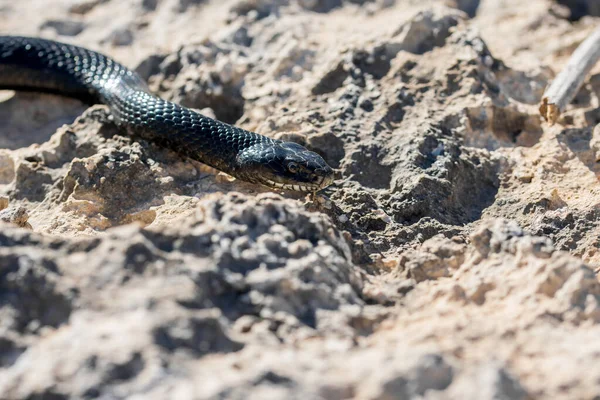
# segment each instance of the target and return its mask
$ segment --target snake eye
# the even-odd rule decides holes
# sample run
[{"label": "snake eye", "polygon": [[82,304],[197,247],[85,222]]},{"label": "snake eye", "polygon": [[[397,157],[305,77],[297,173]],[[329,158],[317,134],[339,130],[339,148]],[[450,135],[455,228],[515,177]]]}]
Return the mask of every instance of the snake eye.
[{"label": "snake eye", "polygon": [[291,162],[290,162],[287,167],[290,172],[293,173],[297,173],[299,170],[299,165],[297,163]]}]

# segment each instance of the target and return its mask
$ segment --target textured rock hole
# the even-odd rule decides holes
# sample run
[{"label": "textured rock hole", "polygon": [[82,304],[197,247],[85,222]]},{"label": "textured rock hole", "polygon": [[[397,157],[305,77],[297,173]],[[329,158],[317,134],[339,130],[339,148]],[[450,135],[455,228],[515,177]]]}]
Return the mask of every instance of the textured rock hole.
[{"label": "textured rock hole", "polygon": [[67,400],[71,397],[57,392],[56,392],[52,389],[48,389],[41,392],[36,392],[30,395],[25,399],[27,400]]},{"label": "textured rock hole", "polygon": [[341,139],[331,132],[327,132],[325,133],[311,136],[308,140],[309,148],[322,155],[328,164],[335,168],[339,168],[341,160],[345,157],[344,143]]},{"label": "textured rock hole", "polygon": [[0,302],[3,306],[14,309],[12,322],[18,332],[35,332],[41,327],[46,326],[57,327],[69,320],[73,307],[69,295],[65,295],[55,288],[53,280],[56,276],[57,265],[52,261],[45,259],[41,260],[15,255],[0,257]]},{"label": "textured rock hole", "polygon": [[243,116],[245,102],[240,91],[237,87],[229,85],[223,85],[223,90],[218,93],[214,93],[203,89],[188,93],[185,97],[181,99],[180,104],[186,107],[198,109],[209,108],[213,110],[218,120],[231,124],[235,123]]},{"label": "textured rock hole", "polygon": [[25,350],[25,348],[19,346],[10,340],[5,338],[0,338],[0,367],[8,367],[13,365]]},{"label": "textured rock hole", "polygon": [[[415,224],[426,218],[433,219],[445,224],[462,225],[478,220],[484,210],[494,203],[498,190],[498,184],[490,173],[486,173],[467,163],[460,163],[460,167],[463,171],[463,176],[451,181],[440,181],[429,176],[425,175],[420,178],[416,186],[397,198],[392,199],[389,208],[394,210],[393,214],[396,221],[403,224]],[[430,238],[437,232],[431,232]],[[457,170],[450,173],[456,174]]]},{"label": "textured rock hole", "polygon": [[136,352],[132,356],[129,360],[124,363],[120,364],[114,364],[107,373],[107,380],[112,382],[113,381],[125,381],[130,380],[134,378],[144,369],[145,363],[143,359],[141,354]]},{"label": "textured rock hole", "polygon": [[536,144],[543,133],[538,115],[529,115],[510,108],[490,107],[475,107],[467,110],[467,132],[465,135],[465,144],[468,146],[493,150],[504,147],[513,147],[517,146],[530,147]]},{"label": "textured rock hole", "polygon": [[327,94],[335,91],[342,86],[344,82],[349,75],[349,71],[346,70],[345,66],[343,61],[340,61],[336,66],[329,70],[319,79],[315,85],[311,90],[314,95]]},{"label": "textured rock hole", "polygon": [[464,174],[467,176],[455,183],[456,187],[455,195],[456,197],[456,204],[464,208],[465,215],[461,218],[466,223],[472,222],[481,218],[482,212],[495,202],[498,191],[498,187],[497,176],[491,171],[483,172],[475,169],[467,171],[473,175]]},{"label": "textured rock hole", "polygon": [[389,72],[391,65],[391,58],[387,52],[385,46],[379,46],[368,52],[363,50],[355,51],[352,57],[352,63],[364,73],[369,74],[376,79],[382,79]]},{"label": "textured rock hole", "polygon": [[78,100],[47,94],[37,93],[0,91],[0,133],[0,148],[15,149],[26,147],[35,143],[45,143],[60,126],[71,123],[85,110],[86,106]]},{"label": "textured rock hole", "polygon": [[255,379],[254,384],[259,385],[263,383],[279,385],[292,385],[294,381],[288,377],[284,376],[272,371],[267,371]]},{"label": "textured rock hole", "polygon": [[556,0],[557,3],[567,7],[570,11],[569,20],[572,21],[577,21],[586,16],[600,16],[600,3],[596,0]]},{"label": "textured rock hole", "polygon": [[363,5],[374,2],[376,0],[298,0],[298,4],[305,9],[316,12],[321,13],[326,13],[331,11],[336,8],[343,6],[345,4],[350,4]]},{"label": "textured rock hole", "polygon": [[[149,81],[151,77],[160,74],[161,70],[160,66],[162,62],[166,59],[166,56],[161,54],[154,54],[149,56],[140,62],[139,65],[135,68],[135,72],[139,74],[145,81]],[[182,68],[179,64],[178,69]]]},{"label": "textured rock hole", "polygon": [[37,170],[34,164],[27,162],[23,162],[17,165],[15,176],[15,184],[13,196],[18,200],[26,199],[30,201],[37,202],[42,202],[47,194],[47,188],[54,184],[53,177],[46,171]]},{"label": "textured rock hole", "polygon": [[152,263],[158,259],[154,249],[150,248],[149,244],[143,243],[136,243],[128,247],[125,253],[125,268],[139,274],[143,273],[150,265]]},{"label": "textured rock hole", "polygon": [[416,175],[399,173],[394,177],[392,194],[386,200],[385,210],[390,210],[396,222],[404,224],[415,224],[424,219],[434,219],[444,224],[463,225],[479,219],[483,211],[495,202],[499,185],[498,176],[499,164],[491,159],[485,151],[475,150],[457,146],[451,134],[452,126],[457,121],[447,118],[443,130],[433,126],[419,146],[417,157],[410,157],[409,163],[400,164],[397,168],[398,172],[416,167],[421,169],[422,173]]},{"label": "textured rock hole", "polygon": [[[158,213],[150,208],[164,203],[159,194],[177,187],[168,183],[164,185],[156,176],[153,170],[145,163],[140,160],[130,161],[134,158],[124,148],[125,152],[114,152],[113,159],[107,158],[92,166],[84,161],[78,160],[73,161],[67,175],[63,181],[63,190],[61,196],[65,201],[64,210],[71,210],[82,216],[89,217],[88,221],[102,221],[102,225],[96,225],[96,229],[103,230],[111,226],[127,224],[135,222],[143,227],[153,223]],[[17,175],[30,180],[42,178],[32,174],[42,175],[23,164],[17,171]],[[23,185],[23,191],[30,190],[28,186]]]},{"label": "textured rock hole", "polygon": [[[592,91],[593,86],[591,87],[584,85],[577,93],[571,102],[571,106],[578,108],[591,107],[592,105],[594,95]],[[597,82],[595,85],[597,89]],[[597,78],[594,79],[597,80]]]},{"label": "textured rock hole", "polygon": [[152,55],[141,62],[134,70],[149,84],[153,92],[162,93],[162,97],[188,108],[201,109],[209,108],[214,111],[216,118],[224,122],[233,124],[241,118],[244,112],[245,100],[242,94],[239,82],[223,82],[218,73],[212,72],[207,76],[194,80],[193,84],[178,88],[178,84],[173,82],[174,78],[185,69],[180,58],[172,54],[168,56],[164,55]]},{"label": "textured rock hole", "polygon": [[[37,306],[37,310],[29,311],[33,313],[30,315],[31,319],[27,322],[32,322],[35,320],[44,326],[58,327],[68,321],[72,310],[72,306],[71,302],[59,293],[50,293],[42,298],[36,299],[39,303]],[[22,322],[26,322],[24,318]]]},{"label": "textured rock hole", "polygon": [[366,187],[377,189],[384,189],[389,188],[392,175],[393,166],[382,164],[383,159],[385,155],[376,146],[368,149],[364,149],[353,154],[351,166],[349,166],[350,172],[360,184]]},{"label": "textured rock hole", "polygon": [[187,11],[190,7],[196,7],[206,2],[206,0],[179,0],[178,5],[176,9],[178,12],[183,13]]},{"label": "textured rock hole", "polygon": [[53,30],[58,34],[62,36],[76,36],[82,32],[86,27],[84,23],[76,20],[49,20],[44,23],[40,26],[40,30],[45,30],[49,29]]},{"label": "textured rock hole", "polygon": [[84,0],[76,2],[69,7],[69,12],[73,14],[85,15],[90,12],[99,5],[107,2],[110,0]]},{"label": "textured rock hole", "polygon": [[597,135],[596,134],[592,135],[592,126],[584,129],[564,129],[557,138],[560,142],[566,145],[588,169],[598,175],[600,175],[600,164],[598,161],[598,156],[596,140],[592,137]]},{"label": "textured rock hole", "polygon": [[416,382],[415,392],[422,396],[431,390],[439,391],[444,390],[453,382],[454,374],[454,369],[440,354],[428,354],[421,358],[415,370],[415,384]]},{"label": "textured rock hole", "polygon": [[234,20],[240,16],[246,16],[251,13],[255,13],[257,20],[260,20],[268,16],[273,13],[277,10],[278,6],[275,2],[242,1],[234,2],[234,5],[230,8],[228,20],[230,22]]},{"label": "textured rock hole", "polygon": [[148,11],[154,11],[157,9],[158,5],[158,0],[142,0],[141,7],[142,5],[143,10]]},{"label": "textured rock hole", "polygon": [[213,318],[205,318],[203,319],[179,320],[157,328],[153,334],[155,343],[162,348],[168,351],[173,352],[182,349],[188,350],[198,356],[202,356],[217,351],[223,353],[236,352],[240,350],[244,347],[241,343],[231,340],[218,320]]},{"label": "textured rock hole", "polygon": [[388,123],[401,123],[404,118],[406,112],[405,109],[405,105],[402,103],[393,103],[388,109],[384,117],[384,121]]},{"label": "textured rock hole", "polygon": [[9,153],[0,153],[0,184],[10,184],[14,180],[15,176],[15,165],[13,160]]},{"label": "textured rock hole", "polygon": [[134,32],[130,29],[126,27],[122,27],[114,30],[104,39],[100,42],[103,44],[110,44],[113,46],[128,46],[132,44],[135,38]]},{"label": "textured rock hole", "polygon": [[447,4],[454,7],[459,9],[467,14],[471,18],[475,17],[478,9],[480,5],[480,0],[452,0]]},{"label": "textured rock hole", "polygon": [[585,112],[584,115],[586,123],[589,126],[594,126],[600,123],[600,108],[595,108],[593,109]]},{"label": "textured rock hole", "polygon": [[457,25],[460,19],[457,15],[436,13],[431,10],[426,10],[419,13],[408,22],[400,27],[393,35],[400,40],[392,41],[386,45],[388,53],[392,57],[402,50],[415,54],[423,54],[432,50],[436,47],[443,47],[450,34],[451,28]]}]

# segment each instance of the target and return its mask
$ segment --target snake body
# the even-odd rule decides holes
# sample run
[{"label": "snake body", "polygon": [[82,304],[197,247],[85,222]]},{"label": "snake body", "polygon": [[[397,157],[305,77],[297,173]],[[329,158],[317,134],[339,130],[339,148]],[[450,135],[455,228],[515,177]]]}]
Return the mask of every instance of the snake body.
[{"label": "snake body", "polygon": [[160,98],[151,94],[145,82],[134,72],[106,56],[94,51],[73,45],[37,38],[10,36],[0,36],[0,89],[44,91],[78,98],[90,104],[103,103],[109,107],[116,123],[130,134],[152,141],[225,172],[242,180],[275,188],[308,192],[314,192],[328,186],[333,180],[333,172],[322,157],[298,144],[276,140],[209,118],[197,112]]}]

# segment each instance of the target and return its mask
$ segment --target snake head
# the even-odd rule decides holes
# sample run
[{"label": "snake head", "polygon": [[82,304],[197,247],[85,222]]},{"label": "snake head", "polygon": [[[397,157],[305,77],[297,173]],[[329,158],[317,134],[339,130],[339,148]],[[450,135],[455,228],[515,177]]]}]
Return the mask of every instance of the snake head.
[{"label": "snake head", "polygon": [[328,186],[332,183],[334,178],[332,169],[321,156],[296,143],[279,141],[270,141],[257,144],[241,151],[237,158],[236,175],[247,181],[258,183],[272,188],[308,192],[315,192]]}]

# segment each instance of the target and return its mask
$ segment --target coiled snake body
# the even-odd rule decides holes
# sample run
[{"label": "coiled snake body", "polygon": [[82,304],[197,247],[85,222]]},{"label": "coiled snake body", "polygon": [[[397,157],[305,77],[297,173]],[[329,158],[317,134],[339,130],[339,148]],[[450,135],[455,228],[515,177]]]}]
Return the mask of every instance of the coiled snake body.
[{"label": "coiled snake body", "polygon": [[11,36],[0,36],[0,89],[46,91],[77,98],[89,103],[102,103],[108,105],[117,124],[132,134],[155,142],[225,172],[242,180],[275,188],[308,192],[314,192],[328,186],[333,180],[333,171],[319,155],[295,143],[279,141],[214,120],[192,110],[164,100],[150,94],[145,82],[134,72],[106,56],[81,47],[43,39]]}]

